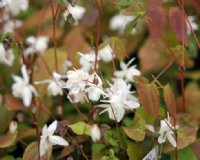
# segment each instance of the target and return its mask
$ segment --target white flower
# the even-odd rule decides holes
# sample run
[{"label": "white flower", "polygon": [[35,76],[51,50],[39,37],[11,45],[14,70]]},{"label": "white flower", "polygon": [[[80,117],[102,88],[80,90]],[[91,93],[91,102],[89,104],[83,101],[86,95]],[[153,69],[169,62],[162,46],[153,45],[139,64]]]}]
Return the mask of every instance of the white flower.
[{"label": "white flower", "polygon": [[6,32],[13,32],[14,30],[22,25],[22,22],[19,20],[10,20],[6,21],[3,27],[3,31]]},{"label": "white flower", "polygon": [[79,69],[80,70],[73,70],[73,71],[71,70],[67,72],[67,77],[68,79],[64,87],[65,89],[66,87],[69,91],[68,98],[72,103],[77,103],[81,101],[82,99],[83,101],[84,95],[84,91],[86,84],[87,79],[88,81],[89,75],[88,73],[84,71]]},{"label": "white flower", "polygon": [[11,121],[9,125],[9,132],[13,134],[13,132],[14,134],[17,129],[18,125],[16,121]]},{"label": "white flower", "polygon": [[91,137],[93,141],[94,142],[95,142],[99,140],[100,140],[101,136],[101,133],[99,128],[95,123],[91,128]]},{"label": "white flower", "polygon": [[[91,77],[89,77],[87,85],[88,85],[88,88],[84,89],[86,90],[84,91],[88,93],[88,98],[92,101],[97,101],[99,100],[101,95],[106,95],[103,91],[102,85],[102,81],[100,77],[95,73],[91,75],[89,76]],[[94,82],[96,83],[93,83]]]},{"label": "white flower", "polygon": [[[174,129],[176,129],[179,127],[177,126],[173,126],[170,121],[169,117],[168,115],[168,119],[161,120],[160,123],[160,130],[158,132],[159,136],[158,139],[158,143],[162,144],[162,143],[166,142],[166,139],[168,139],[168,140],[174,148],[175,147],[177,146],[176,141],[173,135],[174,135]],[[147,129],[154,133],[155,133],[154,127],[151,125],[147,125]]]},{"label": "white flower", "polygon": [[126,80],[131,82],[132,80],[133,82],[133,78],[134,76],[138,76],[142,73],[137,69],[136,70],[136,65],[132,66],[130,66],[131,64],[134,60],[134,58],[132,59],[126,64],[122,61],[120,62],[120,66],[122,70],[121,71],[117,71],[113,74],[118,78],[125,78]]},{"label": "white flower", "polygon": [[65,83],[62,79],[62,78],[66,78],[66,76],[61,75],[55,72],[53,74],[53,79],[46,80],[38,82],[35,82],[35,84],[49,83],[48,87],[47,89],[49,94],[53,96],[62,95],[63,95],[63,88],[65,84]]},{"label": "white flower", "polygon": [[33,85],[32,85],[29,83],[30,79],[25,65],[24,64],[21,68],[21,72],[23,77],[20,77],[16,75],[13,75],[13,78],[15,82],[12,86],[12,92],[15,97],[20,98],[22,99],[24,104],[26,107],[30,106],[32,100],[33,94],[37,96],[38,95],[36,90]]},{"label": "white flower", "polygon": [[28,8],[29,4],[28,0],[4,0],[6,4],[6,6],[10,13],[15,16],[20,15],[18,14],[22,11],[26,11]]},{"label": "white flower", "polygon": [[106,45],[104,48],[99,51],[99,56],[102,61],[108,63],[112,61],[114,57],[113,51],[111,47],[109,46],[111,45]]},{"label": "white flower", "polygon": [[[188,16],[188,19],[190,23],[193,30],[198,30],[198,25],[199,24],[195,23],[196,17],[194,16]],[[191,30],[190,26],[187,22],[187,31],[188,35],[190,35],[192,31]]]},{"label": "white flower", "polygon": [[10,49],[6,51],[2,43],[0,43],[0,63],[7,64],[5,65],[12,66],[14,61],[14,56],[12,50]]},{"label": "white flower", "polygon": [[56,131],[57,125],[57,123],[59,122],[55,121],[53,123],[48,126],[50,127],[47,127],[47,125],[44,126],[42,130],[42,133],[40,141],[40,156],[42,156],[54,145],[68,146],[68,142],[63,138],[59,136],[54,135],[55,131]]},{"label": "white flower", "polygon": [[94,67],[95,59],[95,53],[92,51],[90,52],[86,54],[85,54],[78,52],[78,53],[80,56],[80,60],[79,60],[81,67],[82,65],[81,69],[87,72],[88,72]]},{"label": "white flower", "polygon": [[105,112],[107,111],[109,115],[110,119],[117,120],[117,122],[120,122],[122,119],[125,113],[125,109],[130,110],[132,110],[138,108],[140,105],[137,98],[131,94],[130,90],[131,86],[126,83],[123,79],[115,79],[113,85],[109,84],[110,86],[111,87],[107,89],[107,93],[106,98],[107,96],[108,100],[101,100],[101,102],[105,102],[109,104],[101,104],[96,106],[96,107],[105,108],[100,114]]},{"label": "white flower", "polygon": [[48,47],[48,41],[49,41],[48,37],[44,36],[34,37],[35,36],[31,36],[27,38],[27,42],[29,45],[29,47],[25,50],[25,54],[28,55],[30,55],[36,52],[41,54],[46,51],[46,50]]},{"label": "white flower", "polygon": [[64,19],[67,20],[67,16],[68,18],[69,14],[73,14],[72,15],[75,21],[75,24],[79,23],[78,22],[83,16],[86,10],[85,9],[85,8],[79,5],[75,5],[74,7],[70,5],[68,5],[67,9],[63,14]]},{"label": "white flower", "polygon": [[135,17],[133,16],[129,16],[121,14],[116,14],[118,15],[113,16],[110,21],[109,27],[111,30],[115,30],[120,31],[118,32],[122,34],[123,33],[125,28],[127,24],[128,23],[134,20]]}]

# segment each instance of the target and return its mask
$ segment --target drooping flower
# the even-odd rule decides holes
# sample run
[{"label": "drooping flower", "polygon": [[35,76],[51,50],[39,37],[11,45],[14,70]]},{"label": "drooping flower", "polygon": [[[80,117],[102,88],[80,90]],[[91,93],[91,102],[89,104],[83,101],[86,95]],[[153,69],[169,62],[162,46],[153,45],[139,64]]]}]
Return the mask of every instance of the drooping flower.
[{"label": "drooping flower", "polygon": [[66,10],[64,11],[63,16],[65,20],[67,20],[70,13],[72,15],[74,20],[75,20],[75,24],[78,24],[78,22],[83,16],[86,10],[85,9],[85,8],[79,5],[75,5],[75,6],[68,5]]},{"label": "drooping flower", "polygon": [[126,26],[129,22],[133,21],[135,17],[134,16],[130,16],[121,14],[116,14],[118,15],[115,15],[112,17],[110,21],[109,28],[114,31],[116,30],[117,32],[118,30],[121,35],[123,33]]},{"label": "drooping flower", "polygon": [[49,83],[48,87],[47,89],[49,94],[53,96],[61,95],[62,97],[63,93],[63,88],[65,84],[65,83],[66,82],[61,79],[66,78],[66,76],[61,75],[55,72],[53,74],[53,79],[46,80],[38,82],[35,82],[35,84]]},{"label": "drooping flower", "polygon": [[[177,124],[176,126],[175,126],[171,124],[169,116],[168,115],[168,119],[161,120],[160,123],[160,130],[158,132],[159,136],[158,139],[158,143],[162,144],[162,143],[166,142],[166,139],[168,139],[168,140],[173,147],[176,147],[177,146],[176,141],[174,137],[174,130],[178,128]],[[151,125],[147,125],[147,129],[154,133],[155,133],[154,127]]]},{"label": "drooping flower", "polygon": [[113,51],[111,47],[109,46],[111,45],[107,45],[99,51],[99,56],[102,61],[108,63],[112,61],[115,56],[113,53]]},{"label": "drooping flower", "polygon": [[42,134],[40,140],[40,156],[42,156],[54,145],[68,146],[68,143],[63,137],[55,135],[54,134],[56,130],[57,126],[57,123],[59,122],[55,121],[53,123],[48,126],[50,127],[47,127],[47,125],[44,126],[42,130]]},{"label": "drooping flower", "polygon": [[28,55],[32,55],[30,54],[36,53],[43,54],[41,53],[45,52],[48,47],[48,41],[49,41],[48,37],[44,36],[39,36],[37,37],[31,36],[27,38],[27,42],[29,45],[29,47],[25,50],[25,54]]},{"label": "drooping flower", "polygon": [[2,63],[9,66],[12,66],[14,61],[14,56],[12,50],[10,49],[6,51],[2,43],[0,43],[0,63]]},{"label": "drooping flower", "polygon": [[94,143],[95,142],[99,140],[100,140],[101,137],[101,133],[99,128],[95,123],[93,126],[92,124],[91,131],[91,137]]},{"label": "drooping flower", "polygon": [[22,11],[26,11],[28,9],[29,5],[29,1],[27,0],[2,0],[5,1],[6,6],[5,6],[12,15],[15,16],[20,15],[18,14]]},{"label": "drooping flower", "polygon": [[109,84],[110,86],[111,87],[107,89],[107,93],[106,98],[107,96],[108,100],[100,100],[106,104],[101,104],[96,106],[96,107],[105,108],[100,114],[105,112],[107,111],[109,115],[110,119],[117,120],[115,121],[120,122],[122,119],[125,113],[125,110],[132,110],[138,108],[140,105],[137,98],[130,93],[132,93],[130,90],[131,86],[126,83],[123,79],[114,79],[114,83],[113,85]]},{"label": "drooping flower", "polygon": [[118,78],[124,78],[128,81],[130,82],[134,80],[134,78],[133,80],[134,76],[138,76],[142,73],[136,68],[136,65],[131,66],[131,64],[134,60],[134,58],[132,59],[126,64],[122,61],[120,62],[120,66],[122,70],[117,71],[113,74]]},{"label": "drooping flower", "polygon": [[15,97],[20,98],[23,100],[23,103],[25,106],[26,107],[30,106],[32,99],[33,95],[36,95],[37,97],[38,94],[36,90],[33,85],[31,85],[29,81],[30,81],[30,79],[25,65],[22,65],[21,69],[22,77],[15,75],[13,75],[13,78],[15,82],[12,86],[12,92]]},{"label": "drooping flower", "polygon": [[17,131],[18,125],[16,121],[11,121],[9,125],[9,132],[13,134],[14,132],[15,134],[16,129]]}]

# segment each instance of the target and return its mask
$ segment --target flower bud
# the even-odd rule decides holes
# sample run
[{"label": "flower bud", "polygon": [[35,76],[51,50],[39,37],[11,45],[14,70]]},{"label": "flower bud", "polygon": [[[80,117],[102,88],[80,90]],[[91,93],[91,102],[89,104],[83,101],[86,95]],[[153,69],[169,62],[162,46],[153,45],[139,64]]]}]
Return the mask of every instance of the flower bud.
[{"label": "flower bud", "polygon": [[98,141],[98,139],[99,141],[101,137],[101,133],[99,128],[98,125],[94,124],[91,128],[91,137],[94,142]]},{"label": "flower bud", "polygon": [[17,129],[18,125],[16,121],[11,121],[9,125],[9,132],[13,134]]}]

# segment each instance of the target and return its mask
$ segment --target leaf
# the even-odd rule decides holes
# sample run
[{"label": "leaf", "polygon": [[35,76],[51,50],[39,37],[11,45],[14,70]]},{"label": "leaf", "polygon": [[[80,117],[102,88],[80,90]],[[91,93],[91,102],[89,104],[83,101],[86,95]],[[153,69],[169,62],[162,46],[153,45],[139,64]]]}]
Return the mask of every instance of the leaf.
[{"label": "leaf", "polygon": [[[190,147],[187,147],[183,149],[179,151],[178,152],[178,160],[198,160],[196,156]],[[172,154],[170,160],[176,160],[176,155],[174,154],[176,153]]]},{"label": "leaf", "polygon": [[134,140],[139,141],[143,141],[145,137],[145,132],[143,130],[135,128],[130,128],[124,127],[124,130],[128,137]]},{"label": "leaf", "polygon": [[199,150],[200,146],[200,139],[197,140],[193,143],[191,147],[192,147],[193,151],[196,155],[199,160],[200,158],[200,154]]},{"label": "leaf", "polygon": [[67,126],[72,129],[72,131],[78,135],[86,135],[90,136],[90,134],[91,126],[87,124],[84,122],[80,122],[70,125]]},{"label": "leaf", "polygon": [[107,45],[109,44],[111,48],[112,48],[114,53],[119,60],[124,60],[124,59],[126,55],[126,51],[125,46],[122,40],[117,37],[112,37],[110,38],[105,42],[100,45],[99,48],[103,48]]},{"label": "leaf", "polygon": [[145,137],[145,134],[146,124],[145,120],[140,117],[136,115],[136,117],[135,117],[133,122],[131,126],[127,127],[123,127],[124,130],[128,137],[136,141],[143,141]]},{"label": "leaf", "polygon": [[[33,142],[27,146],[24,152],[23,156],[23,160],[35,160],[42,159],[44,158],[39,158],[38,145],[38,143],[37,142]],[[50,158],[52,151],[52,149],[49,149],[47,153],[45,155],[45,159],[49,160],[48,159]]]},{"label": "leaf", "polygon": [[199,88],[197,83],[193,82],[190,83],[186,86],[185,93],[186,108],[187,112],[191,113],[194,117],[199,118],[200,118],[200,105],[199,101],[200,97],[200,88]]},{"label": "leaf", "polygon": [[164,99],[170,115],[175,119],[176,117],[176,101],[175,96],[169,84],[168,83],[165,87],[164,85]]},{"label": "leaf", "polygon": [[144,43],[142,47],[140,48],[139,53],[140,64],[141,66],[140,68],[142,71],[143,72],[158,71],[159,69],[163,68],[169,63],[171,59],[166,53],[166,51],[163,45],[160,41],[156,41],[156,43],[151,39],[147,39]]},{"label": "leaf", "polygon": [[130,160],[141,160],[144,156],[144,149],[139,145],[135,143],[131,142],[128,144],[127,152],[129,159]]},{"label": "leaf", "polygon": [[38,143],[36,142],[32,142],[32,143],[28,145],[28,146],[25,150],[24,154],[23,155],[23,160],[31,160],[29,159],[34,160],[38,160],[39,158],[38,147]]},{"label": "leaf", "polygon": [[18,132],[17,131],[13,133],[7,132],[7,134],[6,135],[0,138],[0,148],[6,148],[14,144],[16,140]]},{"label": "leaf", "polygon": [[177,7],[172,7],[171,9],[170,7],[169,14],[170,23],[172,27],[172,28],[175,33],[178,40],[183,44],[187,45],[188,43],[187,27],[187,23],[183,15],[181,10]]},{"label": "leaf", "polygon": [[8,127],[10,122],[13,118],[14,116],[14,112],[8,110],[6,106],[0,105],[0,123],[1,121],[0,126],[0,135],[5,133],[5,132]]},{"label": "leaf", "polygon": [[[83,52],[83,53],[91,51],[92,49],[85,39],[84,35],[82,34],[84,33],[83,29],[79,27],[75,27],[74,29],[69,32],[64,40],[63,39],[63,44],[66,48],[68,54],[68,58],[72,61],[74,67],[75,67],[79,65],[79,60],[77,52]],[[73,55],[77,55],[77,56],[75,56]]]},{"label": "leaf", "polygon": [[167,25],[167,18],[164,7],[162,5],[160,0],[149,0],[148,11],[148,20],[149,18],[148,28],[151,36],[153,40],[158,40],[160,37],[160,32],[162,35],[162,33],[165,29]]},{"label": "leaf", "polygon": [[[136,78],[136,89],[139,96],[139,98],[141,102],[144,107],[154,118],[157,117],[158,113],[159,113],[160,101],[160,97],[159,92],[155,84],[153,83],[147,83],[148,81],[144,78],[143,78],[139,77],[141,78]],[[139,79],[143,79],[142,81]]]}]

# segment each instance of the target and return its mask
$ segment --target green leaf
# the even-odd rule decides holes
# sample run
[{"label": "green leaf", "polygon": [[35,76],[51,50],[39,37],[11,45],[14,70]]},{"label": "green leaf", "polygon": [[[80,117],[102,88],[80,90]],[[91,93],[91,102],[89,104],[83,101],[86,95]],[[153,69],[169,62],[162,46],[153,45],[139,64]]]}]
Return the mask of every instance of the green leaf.
[{"label": "green leaf", "polygon": [[4,106],[0,105],[0,123],[1,121],[0,126],[0,134],[4,134],[6,130],[9,125],[9,124],[12,119],[14,115],[14,113],[13,112],[8,110],[6,106]]},{"label": "green leaf", "polygon": [[127,127],[124,127],[124,130],[128,137],[134,140],[139,141],[143,141],[145,137],[145,129],[146,124],[145,120],[141,117],[136,115],[136,117],[135,117],[133,122],[131,126]]},{"label": "green leaf", "polygon": [[[25,150],[25,151],[23,155],[23,160],[37,160],[39,159],[38,144],[37,142],[31,142],[33,143],[29,144]],[[45,159],[49,159],[51,155],[52,150],[50,149],[45,156],[46,156]]]},{"label": "green leaf", "polygon": [[90,134],[91,126],[87,124],[84,122],[80,122],[67,126],[72,129],[72,131],[78,135],[86,135],[90,136]]},{"label": "green leaf", "polygon": [[144,156],[144,152],[143,148],[139,145],[134,143],[129,143],[128,145],[127,152],[129,159],[130,160],[142,160],[142,159]]},{"label": "green leaf", "polygon": [[[187,147],[179,151],[178,152],[178,160],[197,160],[197,159],[196,155],[195,155],[190,147]],[[171,156],[170,160],[176,160],[176,157],[174,152]]]}]

